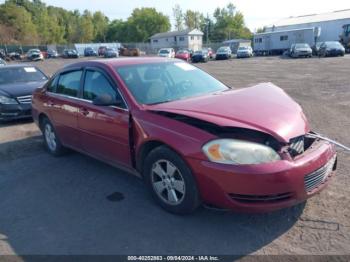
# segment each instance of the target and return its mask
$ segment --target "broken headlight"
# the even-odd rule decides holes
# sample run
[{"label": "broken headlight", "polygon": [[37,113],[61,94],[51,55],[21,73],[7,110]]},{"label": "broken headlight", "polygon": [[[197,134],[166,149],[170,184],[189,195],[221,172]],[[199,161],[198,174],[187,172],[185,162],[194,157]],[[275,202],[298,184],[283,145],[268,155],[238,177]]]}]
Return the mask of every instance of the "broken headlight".
[{"label": "broken headlight", "polygon": [[252,164],[259,164],[273,162],[281,159],[279,155],[275,150],[270,147],[260,144],[241,140],[231,139],[218,139],[209,142],[203,146],[203,150],[206,155],[210,161],[218,163],[227,164],[237,165]]}]

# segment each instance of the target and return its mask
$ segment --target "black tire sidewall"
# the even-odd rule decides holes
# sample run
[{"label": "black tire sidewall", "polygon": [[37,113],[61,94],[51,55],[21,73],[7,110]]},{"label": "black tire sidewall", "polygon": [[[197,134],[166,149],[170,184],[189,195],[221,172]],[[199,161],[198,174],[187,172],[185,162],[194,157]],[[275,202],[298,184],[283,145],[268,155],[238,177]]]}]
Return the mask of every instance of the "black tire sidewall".
[{"label": "black tire sidewall", "polygon": [[[195,179],[190,169],[183,159],[175,152],[169,148],[165,146],[161,146],[151,151],[144,161],[143,170],[143,176],[146,184],[151,194],[158,204],[163,208],[169,212],[183,215],[192,213],[200,204],[200,200],[199,193]],[[178,168],[185,182],[185,196],[181,203],[177,205],[170,205],[164,202],[158,195],[155,191],[153,187],[152,180],[152,167],[154,163],[162,159],[169,161]]]}]

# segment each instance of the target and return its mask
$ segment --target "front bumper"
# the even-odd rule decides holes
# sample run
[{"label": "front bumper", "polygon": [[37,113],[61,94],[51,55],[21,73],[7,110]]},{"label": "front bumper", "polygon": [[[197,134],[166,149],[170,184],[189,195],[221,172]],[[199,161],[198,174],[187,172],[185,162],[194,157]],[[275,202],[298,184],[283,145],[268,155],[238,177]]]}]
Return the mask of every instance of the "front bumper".
[{"label": "front bumper", "polygon": [[216,60],[229,59],[229,55],[225,54],[216,54],[216,58],[215,56]]},{"label": "front bumper", "polygon": [[294,53],[295,57],[308,57],[312,56],[312,52],[296,52]]},{"label": "front bumper", "polygon": [[246,58],[252,56],[248,53],[237,53],[237,58]]},{"label": "front bumper", "polygon": [[32,117],[31,108],[31,104],[0,104],[0,120],[2,121],[19,119],[26,118],[30,118]]},{"label": "front bumper", "polygon": [[[323,141],[315,141],[313,145],[301,155],[292,160],[282,160],[272,163],[253,165],[246,165],[236,166],[219,164],[196,159],[188,159],[189,164],[194,173],[204,202],[218,207],[231,209],[236,211],[249,212],[267,212],[292,206],[302,202],[317,193],[325,187],[336,168],[336,154],[334,146],[327,142]],[[331,169],[318,185],[310,191],[306,189],[307,179],[308,175],[316,173],[323,167],[327,165],[327,163],[331,163]]]},{"label": "front bumper", "polygon": [[326,56],[344,56],[345,54],[346,53],[341,50],[329,50],[331,51],[326,51]]}]

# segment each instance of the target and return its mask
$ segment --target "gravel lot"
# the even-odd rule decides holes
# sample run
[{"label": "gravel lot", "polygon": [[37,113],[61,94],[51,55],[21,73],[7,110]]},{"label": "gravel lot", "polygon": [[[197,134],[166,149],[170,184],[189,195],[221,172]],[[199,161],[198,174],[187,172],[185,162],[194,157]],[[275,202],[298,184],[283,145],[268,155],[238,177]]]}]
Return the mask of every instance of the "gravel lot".
[{"label": "gravel lot", "polygon": [[[350,254],[350,155],[339,150],[338,172],[328,188],[304,204],[288,209],[268,214],[251,215],[209,210],[201,207],[194,215],[183,217],[168,214],[156,206],[138,178],[83,155],[73,152],[61,158],[53,158],[45,152],[39,131],[31,121],[20,121],[0,125],[0,254],[155,254],[233,254],[237,255],[258,254]],[[271,82],[281,87],[303,107],[313,129],[350,146],[350,84],[349,79],[350,55],[343,58],[284,59],[277,57],[265,57],[240,60],[216,61],[198,65],[229,85],[240,88],[251,86],[260,82]],[[77,61],[57,59],[36,63],[45,72],[50,75],[65,64]],[[110,195],[116,192],[121,193],[119,201],[112,201]]]}]

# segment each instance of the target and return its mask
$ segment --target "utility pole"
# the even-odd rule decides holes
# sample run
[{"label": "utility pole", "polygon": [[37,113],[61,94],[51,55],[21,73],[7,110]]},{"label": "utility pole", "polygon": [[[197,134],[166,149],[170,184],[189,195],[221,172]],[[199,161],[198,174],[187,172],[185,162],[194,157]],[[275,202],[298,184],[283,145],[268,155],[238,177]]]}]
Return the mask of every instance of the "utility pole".
[{"label": "utility pole", "polygon": [[206,42],[207,46],[209,42],[209,28],[210,22],[209,15],[207,12],[206,27]]}]

